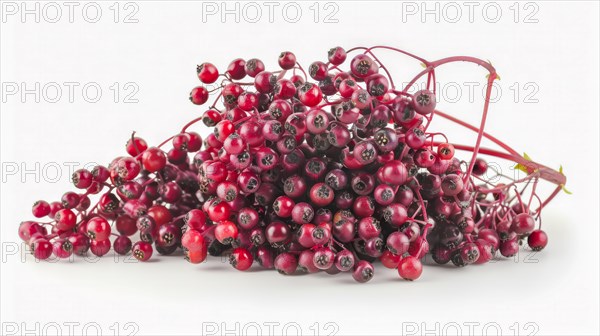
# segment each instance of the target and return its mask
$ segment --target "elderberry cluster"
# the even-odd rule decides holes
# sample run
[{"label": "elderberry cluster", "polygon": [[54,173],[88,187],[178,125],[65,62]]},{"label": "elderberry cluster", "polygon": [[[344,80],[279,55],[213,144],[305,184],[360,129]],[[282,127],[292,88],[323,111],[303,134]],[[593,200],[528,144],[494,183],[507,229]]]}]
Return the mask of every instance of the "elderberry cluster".
[{"label": "elderberry cluster", "polygon": [[[508,257],[518,252],[520,240],[526,239],[533,250],[542,250],[548,242],[545,232],[536,228],[541,208],[532,210],[532,197],[525,200],[514,181],[504,184],[492,184],[487,163],[481,158],[468,162],[455,157],[455,148],[442,133],[427,130],[434,114],[444,114],[436,109],[435,87],[411,93],[396,88],[389,73],[370,48],[355,48],[347,51],[340,47],[329,50],[326,62],[314,61],[305,71],[292,52],[282,52],[278,59],[279,68],[269,72],[260,59],[235,59],[221,74],[211,62],[197,66],[198,77],[204,85],[220,82],[212,92],[202,85],[191,90],[190,101],[203,106],[213,94],[215,101],[200,116],[183,127],[181,132],[154,148],[134,134],[126,145],[127,156],[116,157],[109,165],[75,171],[71,181],[80,192],[66,192],[58,202],[36,201],[32,210],[35,218],[49,217],[47,222],[27,221],[20,224],[19,233],[37,259],[87,254],[105,255],[112,247],[117,254],[131,254],[140,261],[147,261],[155,251],[167,256],[181,249],[189,263],[202,263],[208,255],[228,255],[232,267],[244,271],[256,263],[265,268],[273,268],[283,274],[326,272],[330,273],[349,272],[358,283],[373,278],[375,261],[397,271],[402,278],[413,281],[422,274],[422,260],[429,252],[436,263],[460,266],[491,261],[497,251]],[[205,139],[188,128],[200,121],[213,130]],[[424,61],[431,79],[438,63]],[[90,197],[98,194],[99,201],[92,207]],[[478,154],[478,146],[461,148]],[[347,61],[348,53],[364,50]],[[532,172],[529,178],[536,183],[539,177]],[[170,150],[160,149],[170,142]]]}]

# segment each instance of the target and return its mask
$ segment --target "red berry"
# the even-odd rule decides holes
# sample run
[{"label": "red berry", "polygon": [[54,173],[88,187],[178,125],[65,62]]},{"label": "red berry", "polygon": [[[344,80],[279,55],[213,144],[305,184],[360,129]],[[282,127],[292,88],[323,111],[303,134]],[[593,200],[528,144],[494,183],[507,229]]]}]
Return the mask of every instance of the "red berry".
[{"label": "red berry", "polygon": [[246,61],[244,68],[247,75],[254,78],[257,74],[265,70],[265,66],[264,64],[261,60],[253,58]]},{"label": "red berry", "polygon": [[283,51],[285,52],[281,52],[278,59],[278,63],[281,68],[285,70],[288,70],[293,68],[296,64],[296,57],[292,52],[288,51]]},{"label": "red berry", "polygon": [[121,235],[130,236],[131,236],[137,232],[136,221],[136,219],[128,215],[124,214],[118,217],[117,218],[115,222],[116,228],[116,229]]},{"label": "red berry", "polygon": [[133,256],[138,260],[144,262],[150,259],[153,253],[153,249],[151,244],[147,242],[139,241],[133,245],[132,252]]},{"label": "red berry", "polygon": [[233,240],[237,238],[238,234],[238,230],[236,225],[230,221],[223,221],[218,223],[215,229],[215,236],[218,241],[223,244],[230,244]]},{"label": "red berry", "polygon": [[71,179],[76,188],[82,189],[86,189],[87,188],[91,185],[93,181],[93,177],[92,173],[85,169],[79,169],[73,173]]},{"label": "red berry", "polygon": [[322,98],[322,94],[320,88],[314,84],[310,83],[306,83],[298,88],[298,96],[301,102],[305,105],[309,107],[313,107],[317,105],[321,102]]},{"label": "red berry", "polygon": [[238,270],[244,271],[250,268],[253,262],[253,258],[250,252],[245,248],[235,248],[229,258],[229,261],[232,266]]},{"label": "red berry", "polygon": [[48,240],[44,239],[39,239],[34,242],[33,242],[31,247],[32,253],[35,257],[35,258],[40,260],[44,260],[50,257],[52,253],[53,249],[52,245]]},{"label": "red berry", "polygon": [[50,205],[47,201],[39,200],[34,203],[32,207],[32,212],[33,216],[37,218],[41,218],[46,216],[50,214]]},{"label": "red berry", "polygon": [[164,206],[160,205],[157,205],[150,207],[147,212],[147,215],[152,218],[155,222],[157,226],[160,226],[165,224],[171,221],[173,217],[173,216],[169,210]]},{"label": "red berry", "polygon": [[379,259],[384,266],[384,267],[388,268],[393,269],[397,268],[399,264],[402,257],[401,255],[395,254],[388,250],[387,250],[383,252],[383,253],[379,258]]},{"label": "red berry", "polygon": [[204,228],[207,223],[207,221],[206,214],[201,210],[197,209],[193,209],[188,212],[184,218],[184,221],[190,229],[196,230],[200,230]]},{"label": "red berry", "polygon": [[126,144],[126,150],[128,154],[132,156],[136,156],[144,152],[148,147],[148,146],[145,140],[141,138],[137,137],[133,137],[128,140]]},{"label": "red berry", "polygon": [[213,64],[209,63],[203,63],[197,66],[197,73],[200,80],[205,84],[209,84],[213,83],[218,79],[219,73],[217,69]]},{"label": "red berry", "polygon": [[545,248],[548,242],[548,238],[545,232],[541,230],[535,230],[529,234],[527,241],[530,248],[535,251],[540,251]]},{"label": "red berry", "polygon": [[77,217],[71,210],[67,209],[63,209],[58,211],[55,215],[54,219],[55,219],[57,223],[56,224],[57,228],[64,231],[69,230],[75,227],[77,219]]},{"label": "red berry", "polygon": [[24,242],[28,242],[32,236],[36,233],[41,233],[42,229],[42,227],[36,222],[30,221],[26,221],[20,223],[18,232],[19,236]]},{"label": "red berry", "polygon": [[328,59],[331,64],[335,65],[339,65],[343,63],[346,59],[346,52],[343,48],[338,46],[338,47],[331,48],[328,52]]},{"label": "red berry", "polygon": [[152,147],[143,152],[142,159],[142,163],[145,170],[149,172],[156,172],[160,170],[165,167],[166,163],[166,157],[163,151],[155,147]]},{"label": "red berry", "polygon": [[455,150],[453,145],[448,143],[443,143],[438,146],[438,152],[439,157],[445,160],[447,160],[453,158]]},{"label": "red berry", "polygon": [[231,79],[238,80],[242,79],[246,76],[245,67],[246,62],[243,59],[240,58],[233,60],[229,65],[226,72],[231,78]]},{"label": "red berry", "polygon": [[207,89],[201,86],[200,86],[193,88],[190,94],[189,98],[192,103],[196,105],[201,105],[205,103],[208,99],[209,94]]},{"label": "red berry", "polygon": [[421,276],[422,270],[422,264],[420,260],[412,256],[408,256],[399,261],[398,267],[398,273],[403,279],[412,281],[417,279]]},{"label": "red berry", "polygon": [[425,115],[432,113],[434,111],[436,104],[436,96],[431,91],[427,90],[420,90],[415,93],[412,101],[412,105],[415,111],[420,114]]},{"label": "red berry", "polygon": [[285,252],[280,254],[275,258],[274,265],[275,269],[281,274],[289,275],[294,274],[298,266],[298,260],[294,255],[290,253]]},{"label": "red berry", "polygon": [[104,239],[106,240],[92,240],[90,244],[90,249],[93,254],[99,257],[101,257],[108,253],[110,249],[111,245],[111,243],[109,239]]},{"label": "red berry", "polygon": [[360,260],[356,265],[355,267],[352,275],[355,280],[360,283],[364,283],[369,281],[373,278],[374,274],[374,268],[372,264],[367,261],[363,260]]},{"label": "red berry", "polygon": [[125,255],[131,251],[132,247],[132,241],[126,236],[119,236],[113,243],[113,248],[117,254],[124,255]]},{"label": "red berry", "polygon": [[107,240],[110,236],[111,228],[107,220],[101,217],[96,216],[87,221],[86,227],[87,231],[86,229],[88,235],[92,241],[102,241]]}]

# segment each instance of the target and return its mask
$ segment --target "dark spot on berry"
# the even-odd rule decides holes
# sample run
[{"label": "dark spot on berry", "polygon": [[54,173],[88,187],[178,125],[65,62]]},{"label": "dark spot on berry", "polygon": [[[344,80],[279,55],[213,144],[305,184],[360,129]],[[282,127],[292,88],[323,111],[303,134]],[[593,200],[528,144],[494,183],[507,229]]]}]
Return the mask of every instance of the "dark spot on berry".
[{"label": "dark spot on berry", "polygon": [[357,64],[356,68],[357,72],[362,75],[366,75],[371,67],[371,62],[370,62],[367,60],[362,60]]},{"label": "dark spot on berry", "polygon": [[431,97],[427,94],[421,93],[423,94],[419,94],[416,98],[417,103],[422,106],[425,106],[430,104],[431,102]]}]

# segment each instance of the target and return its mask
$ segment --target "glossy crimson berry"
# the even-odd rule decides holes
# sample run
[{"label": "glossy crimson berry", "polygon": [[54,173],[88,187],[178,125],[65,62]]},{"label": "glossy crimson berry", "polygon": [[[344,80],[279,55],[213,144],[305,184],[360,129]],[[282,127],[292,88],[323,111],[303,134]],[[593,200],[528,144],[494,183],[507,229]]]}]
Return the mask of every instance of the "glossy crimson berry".
[{"label": "glossy crimson berry", "polygon": [[359,54],[354,57],[351,62],[350,67],[351,71],[353,75],[359,78],[365,78],[370,76],[378,72],[378,67],[376,63],[368,56],[363,54]]},{"label": "glossy crimson berry", "polygon": [[157,227],[165,224],[171,221],[173,217],[171,213],[165,206],[161,205],[155,205],[151,207],[147,210],[147,215],[153,219]]},{"label": "glossy crimson berry", "polygon": [[298,96],[301,102],[305,105],[309,107],[313,107],[319,104],[322,99],[322,95],[321,91],[317,85],[310,83],[306,83],[298,88]]},{"label": "glossy crimson berry", "polygon": [[101,257],[105,255],[109,252],[111,247],[111,243],[109,239],[106,239],[102,240],[91,240],[90,245],[90,251],[95,255],[99,257]]},{"label": "glossy crimson berry", "polygon": [[315,246],[321,246],[327,244],[331,242],[332,233],[331,232],[331,226],[326,223],[321,223],[316,227],[312,230],[311,235],[312,240]]},{"label": "glossy crimson berry", "polygon": [[434,111],[436,104],[436,96],[431,91],[427,90],[420,90],[415,93],[412,101],[412,105],[415,111],[420,114],[425,115],[432,113]]},{"label": "glossy crimson berry", "polygon": [[277,271],[281,274],[289,275],[294,274],[298,266],[298,260],[294,255],[290,253],[285,252],[280,254],[275,258],[274,262],[274,266]]},{"label": "glossy crimson berry", "polygon": [[485,174],[487,170],[488,166],[486,161],[480,158],[477,158],[474,163],[472,173],[477,176],[481,176]]},{"label": "glossy crimson berry", "polygon": [[197,73],[200,80],[205,84],[209,84],[213,83],[218,79],[219,73],[217,69],[213,64],[206,62],[197,66]]},{"label": "glossy crimson berry", "polygon": [[210,205],[207,212],[209,219],[215,222],[224,221],[230,217],[231,213],[231,206],[227,203],[223,201],[217,200]]},{"label": "glossy crimson berry", "polygon": [[116,220],[115,221],[116,230],[122,235],[126,236],[130,236],[136,233],[137,231],[136,223],[136,219],[128,215],[124,214],[119,216],[118,216]]},{"label": "glossy crimson berry", "polygon": [[166,156],[163,151],[156,147],[152,147],[144,151],[142,155],[142,164],[144,169],[149,172],[156,172],[164,168],[166,164]]},{"label": "glossy crimson berry", "polygon": [[328,59],[331,64],[335,65],[339,65],[343,63],[346,59],[346,51],[340,46],[329,49],[328,54]]},{"label": "glossy crimson berry", "polygon": [[292,215],[292,211],[295,205],[295,203],[290,197],[284,196],[279,196],[273,203],[272,207],[276,215],[280,217],[285,218],[289,217]]},{"label": "glossy crimson berry", "polygon": [[378,237],[382,230],[381,225],[379,221],[373,217],[366,217],[361,219],[358,223],[358,232],[359,237],[365,240],[372,238]]},{"label": "glossy crimson berry", "polygon": [[269,93],[273,91],[276,83],[277,83],[277,77],[272,73],[268,71],[263,71],[255,76],[254,82],[254,86],[258,92],[263,93]]},{"label": "glossy crimson berry", "polygon": [[41,218],[46,216],[50,214],[50,205],[47,201],[39,200],[34,203],[32,207],[32,212],[33,216],[37,218]]},{"label": "glossy crimson berry", "polygon": [[57,228],[61,230],[69,230],[75,227],[77,219],[77,217],[71,210],[67,209],[61,209],[55,214],[54,219],[55,219]]},{"label": "glossy crimson berry", "polygon": [[224,220],[218,223],[214,231],[216,239],[221,243],[226,245],[229,244],[238,237],[238,228],[233,222]]},{"label": "glossy crimson berry", "polygon": [[132,249],[132,253],[135,258],[140,261],[144,262],[150,259],[153,253],[153,248],[151,244],[147,242],[139,241],[133,245]]},{"label": "glossy crimson berry", "polygon": [[379,258],[384,267],[391,269],[396,269],[402,258],[402,256],[397,254],[395,254],[389,250],[385,250]]},{"label": "glossy crimson berry", "polygon": [[207,245],[206,240],[202,234],[196,230],[190,229],[185,232],[182,236],[181,241],[181,245],[185,248],[191,251],[200,250]]},{"label": "glossy crimson berry", "polygon": [[422,264],[420,260],[412,256],[408,256],[399,261],[398,267],[398,272],[401,277],[406,280],[412,281],[417,279],[421,276],[422,272]]},{"label": "glossy crimson berry", "polygon": [[129,139],[128,140],[126,144],[126,150],[128,154],[132,156],[136,156],[144,152],[148,147],[148,146],[145,140],[139,137],[133,137]]},{"label": "glossy crimson berry", "polygon": [[75,187],[81,189],[85,189],[89,187],[92,183],[94,178],[91,172],[85,169],[79,169],[74,172],[71,177],[71,180]]},{"label": "glossy crimson berry", "polygon": [[407,252],[409,248],[410,242],[409,238],[402,232],[397,231],[392,233],[387,237],[386,244],[388,250],[397,255],[402,255]]},{"label": "glossy crimson berry", "polygon": [[372,198],[368,196],[357,196],[352,204],[352,209],[354,213],[358,217],[362,218],[369,217],[373,215],[375,211],[375,206],[374,202]]},{"label": "glossy crimson berry", "polygon": [[379,184],[375,189],[373,193],[373,195],[375,202],[381,205],[388,205],[394,202],[395,195],[394,188],[388,185],[384,184]]},{"label": "glossy crimson berry", "polygon": [[291,237],[291,231],[290,227],[286,224],[282,222],[278,221],[273,221],[266,227],[265,232],[266,238],[269,243],[273,245],[278,245],[283,244],[289,241]]},{"label": "glossy crimson berry", "polygon": [[239,95],[237,99],[238,107],[245,111],[251,111],[258,107],[258,95],[254,93],[250,92],[245,92],[240,95]]},{"label": "glossy crimson berry", "polygon": [[239,58],[234,60],[228,65],[226,72],[230,77],[231,79],[238,80],[242,79],[246,76],[245,67],[246,62],[243,59]]},{"label": "glossy crimson berry", "polygon": [[101,217],[97,216],[92,218],[87,222],[86,227],[86,231],[88,235],[92,241],[102,241],[107,240],[110,236],[111,228],[107,220]]},{"label": "glossy crimson berry", "polygon": [[382,168],[382,174],[383,182],[393,185],[402,185],[407,181],[408,177],[408,172],[405,165],[400,161],[394,160],[385,164]]},{"label": "glossy crimson berry", "polygon": [[334,192],[331,187],[324,183],[320,182],[313,185],[309,192],[309,196],[312,203],[313,204],[318,207],[324,207],[332,203],[334,199]]},{"label": "glossy crimson berry", "polygon": [[335,260],[335,254],[330,248],[326,247],[320,247],[315,250],[313,257],[313,262],[315,266],[319,269],[324,270],[331,268],[334,264]]},{"label": "glossy crimson berry", "polygon": [[296,87],[293,82],[287,79],[279,79],[273,87],[274,99],[291,99],[295,96],[296,92]]},{"label": "glossy crimson berry", "polygon": [[18,232],[19,236],[24,242],[28,242],[30,240],[31,236],[42,231],[42,227],[36,222],[30,221],[25,221],[20,223]]},{"label": "glossy crimson berry", "polygon": [[540,251],[545,248],[548,242],[548,237],[546,233],[544,231],[540,230],[533,230],[529,235],[527,241],[530,248],[535,251]]},{"label": "glossy crimson berry", "polygon": [[252,266],[253,260],[252,254],[245,248],[235,248],[229,257],[229,262],[232,266],[238,270],[243,271],[247,270]]},{"label": "glossy crimson berry", "polygon": [[296,57],[292,52],[288,51],[283,51],[285,52],[281,52],[278,58],[278,63],[281,68],[285,70],[288,70],[293,68],[296,64]]},{"label": "glossy crimson berry", "polygon": [[50,257],[53,251],[53,245],[47,240],[43,238],[35,240],[36,241],[31,244],[31,251],[35,258],[40,260],[44,260]]},{"label": "glossy crimson berry", "polygon": [[305,223],[300,226],[295,233],[295,238],[297,242],[301,245],[306,248],[310,248],[314,246],[315,244],[312,234],[314,230],[317,227],[313,224],[309,223]]},{"label": "glossy crimson berry", "polygon": [[197,87],[196,87],[191,90],[189,98],[192,103],[196,105],[201,105],[205,103],[208,99],[209,94],[207,89],[205,87],[199,86]]},{"label": "glossy crimson berry", "polygon": [[126,236],[122,235],[113,241],[113,248],[117,254],[124,255],[128,254],[132,249],[132,242],[130,238]]},{"label": "glossy crimson berry", "polygon": [[374,268],[372,264],[365,260],[360,260],[356,265],[353,272],[352,277],[353,275],[354,280],[360,283],[364,283],[369,281],[373,278],[374,274]]},{"label": "glossy crimson berry", "polygon": [[308,203],[302,202],[295,204],[292,210],[292,221],[298,224],[302,224],[311,222],[314,216],[314,208]]},{"label": "glossy crimson berry", "polygon": [[352,269],[353,269],[354,266],[356,262],[356,260],[354,255],[350,250],[344,249],[343,250],[337,253],[335,257],[335,266],[338,270],[342,272],[346,272]]},{"label": "glossy crimson berry", "polygon": [[525,234],[529,233],[533,231],[535,227],[535,221],[532,216],[526,213],[522,213],[515,216],[512,222],[511,230],[518,234]]},{"label": "glossy crimson berry", "polygon": [[265,66],[263,62],[262,61],[258,59],[253,58],[246,61],[244,68],[247,75],[254,78],[257,74],[265,70]]},{"label": "glossy crimson berry", "polygon": [[328,73],[327,72],[327,67],[324,62],[318,61],[314,61],[316,62],[311,63],[308,69],[308,74],[309,72],[310,77],[317,81],[320,81],[326,78]]},{"label": "glossy crimson berry", "polygon": [[453,145],[448,143],[443,143],[438,146],[438,148],[437,152],[440,157],[441,158],[447,160],[453,158],[455,150]]},{"label": "glossy crimson berry", "polygon": [[101,183],[104,182],[109,178],[110,174],[109,170],[106,167],[102,166],[95,166],[91,171],[94,181]]},{"label": "glossy crimson berry", "polygon": [[73,253],[79,256],[82,256],[86,254],[90,247],[90,241],[88,237],[81,233],[75,233],[68,237],[68,239],[71,243],[73,247]]}]

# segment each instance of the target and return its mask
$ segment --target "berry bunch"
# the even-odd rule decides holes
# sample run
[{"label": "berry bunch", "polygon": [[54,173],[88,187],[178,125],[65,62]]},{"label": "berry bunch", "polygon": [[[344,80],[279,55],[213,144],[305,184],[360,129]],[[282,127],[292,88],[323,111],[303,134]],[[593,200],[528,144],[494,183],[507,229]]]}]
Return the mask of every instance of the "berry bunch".
[{"label": "berry bunch", "polygon": [[[36,218],[49,217],[47,222],[26,221],[20,224],[19,233],[37,259],[92,253],[100,257],[113,248],[117,254],[130,254],[142,262],[148,260],[155,251],[166,256],[181,248],[188,262],[201,263],[209,255],[228,255],[232,267],[246,271],[255,261],[264,268],[274,268],[282,274],[325,272],[330,273],[349,272],[357,282],[368,282],[374,275],[374,261],[397,271],[402,278],[413,281],[421,276],[423,259],[429,252],[436,263],[460,266],[490,262],[498,250],[505,258],[517,254],[521,241],[526,240],[531,249],[538,251],[546,246],[548,238],[541,228],[541,210],[566,184],[565,175],[517,154],[512,148],[484,132],[492,84],[498,75],[490,63],[469,57],[451,57],[432,62],[394,48],[380,46],[369,48],[331,48],[326,61],[314,61],[305,71],[292,52],[282,52],[278,59],[279,69],[268,71],[260,59],[234,59],[222,73],[211,62],[197,66],[197,76],[205,86],[221,80],[212,91],[203,86],[194,87],[189,95],[192,103],[202,106],[216,90],[215,101],[202,114],[155,148],[133,134],[126,145],[127,156],[116,157],[108,166],[74,172],[72,182],[80,192],[66,192],[58,202],[37,201],[31,210]],[[440,66],[455,62],[471,62],[488,70],[488,88],[480,127],[472,126],[436,109],[435,71]],[[425,68],[403,89],[396,88],[389,72],[373,52],[385,48],[419,60]],[[478,133],[475,146],[451,144],[443,133],[428,130],[433,116],[444,117]],[[479,153],[516,162],[527,177],[500,183]],[[543,201],[535,190],[541,178],[557,185],[555,191]],[[200,121],[214,130],[205,139],[188,128]],[[502,147],[504,153],[479,146],[484,137]],[[426,75],[427,88],[409,94],[414,84]],[[455,156],[455,150],[473,152],[466,161]],[[91,195],[99,195],[99,201],[91,208]],[[130,237],[138,235],[135,244]],[[170,149],[160,149],[170,143]]]}]

